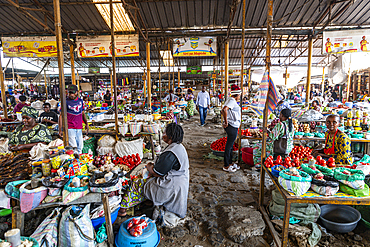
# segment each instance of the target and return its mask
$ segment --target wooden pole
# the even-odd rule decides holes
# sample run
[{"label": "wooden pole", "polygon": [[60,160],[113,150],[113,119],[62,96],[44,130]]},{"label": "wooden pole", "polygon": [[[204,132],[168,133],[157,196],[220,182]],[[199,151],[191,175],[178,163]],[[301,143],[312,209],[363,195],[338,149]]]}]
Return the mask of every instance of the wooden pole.
[{"label": "wooden pole", "polygon": [[111,91],[113,94],[113,73],[111,72],[113,72],[111,68],[109,68],[110,76]]},{"label": "wooden pole", "polygon": [[114,241],[114,236],[111,217],[111,212],[109,204],[109,199],[108,194],[104,193],[105,194],[101,194],[103,205],[104,213],[106,221],[106,226],[107,234],[109,245],[111,247],[115,246]]},{"label": "wooden pole", "polygon": [[[271,56],[271,44],[273,13],[273,0],[268,0],[267,24],[266,51],[266,70],[268,73],[268,81],[270,80],[270,76]],[[267,105],[270,90],[268,89],[266,100],[266,102],[263,114],[263,128],[262,143],[261,158],[262,166],[264,162],[266,157],[266,151],[267,133],[268,135],[267,129],[268,107],[268,103]],[[263,207],[264,193],[264,189],[263,182],[265,178],[265,173],[263,168],[261,168],[260,181],[259,208]]]},{"label": "wooden pole", "polygon": [[[171,69],[170,62],[170,58],[169,53],[167,57],[168,75],[168,89],[170,92],[171,88],[171,74],[170,67]],[[168,38],[168,52],[170,52],[170,43]]]},{"label": "wooden pole", "polygon": [[[241,94],[240,97],[240,104],[241,110],[242,112],[243,104],[243,99],[244,79],[244,59],[245,53],[244,55],[245,49],[245,16],[246,0],[243,0],[242,17],[242,31],[241,58],[241,64],[240,83]],[[241,125],[238,130],[238,137],[239,135],[238,142],[238,148],[239,146],[238,155],[238,163],[241,164],[241,147],[242,129],[242,125]]]},{"label": "wooden pole", "polygon": [[[213,78],[213,95],[215,95],[215,88],[216,78]],[[213,70],[213,74],[217,73],[216,72],[215,67]]]},{"label": "wooden pole", "polygon": [[225,74],[224,59],[224,52],[221,52],[221,65],[222,63],[221,70],[221,83],[220,88],[222,93],[224,91],[223,87],[224,87]]},{"label": "wooden pole", "polygon": [[251,67],[249,67],[248,72],[248,88],[247,89],[249,93],[251,89],[251,75],[252,71],[251,73]]},{"label": "wooden pole", "polygon": [[76,85],[75,69],[74,60],[74,49],[72,43],[70,46],[70,54],[71,66],[71,70],[72,84]]},{"label": "wooden pole", "polygon": [[228,39],[225,43],[225,81],[224,86],[225,86],[224,90],[224,94],[225,100],[226,100],[228,96],[228,92],[229,76],[229,72],[228,74],[229,66],[229,41]]},{"label": "wooden pole", "polygon": [[150,63],[150,42],[147,42],[146,45],[146,53],[147,71],[147,81],[148,99],[148,109],[150,113],[151,111],[151,80]]},{"label": "wooden pole", "polygon": [[80,89],[80,84],[79,75],[78,71],[76,71],[77,77],[79,79],[76,79],[77,83],[77,87],[79,91]]},{"label": "wooden pole", "polygon": [[58,68],[59,72],[59,83],[61,99],[61,108],[62,126],[58,126],[63,128],[63,138],[64,146],[69,146],[68,131],[67,111],[66,100],[66,96],[64,72],[63,68],[64,68],[63,44],[62,37],[61,27],[62,27],[61,21],[60,8],[60,1],[58,0],[53,0],[54,12],[55,25],[55,29],[57,45]]},{"label": "wooden pole", "polygon": [[146,80],[147,82],[146,77],[146,71],[144,68],[144,72],[142,80],[143,78],[143,93],[144,99],[145,101],[146,93],[146,89],[147,91],[146,86]]},{"label": "wooden pole", "polygon": [[346,102],[350,101],[349,100],[349,95],[351,80],[351,70],[349,66],[348,76],[347,83],[346,99]]},{"label": "wooden pole", "polygon": [[[113,73],[112,80],[113,78],[114,98],[114,103],[115,121],[116,139],[118,139],[119,128],[118,123],[118,115],[117,100],[117,96],[116,67],[116,59],[115,61],[116,56],[115,51],[116,53],[115,46],[115,42],[114,27],[113,14],[114,16],[113,9],[113,5],[112,0],[110,0],[110,19],[111,35],[112,55],[112,65]],[[109,239],[110,235],[110,233],[113,237],[113,233],[106,232],[108,233],[108,240],[111,245],[114,246],[114,239]]]},{"label": "wooden pole", "polygon": [[178,68],[178,86],[180,89],[180,68]]},{"label": "wooden pole", "polygon": [[48,94],[47,79],[46,72],[44,69],[44,80],[45,88],[46,92],[45,93],[46,97],[46,101],[48,98]]},{"label": "wooden pole", "polygon": [[324,95],[324,88],[325,84],[324,86],[325,82],[325,67],[323,67],[322,82],[321,86],[322,96]]},{"label": "wooden pole", "polygon": [[285,86],[287,86],[288,73],[287,68],[286,66],[285,75]]},{"label": "wooden pole", "polygon": [[1,91],[1,95],[3,107],[3,114],[5,118],[8,118],[7,109],[7,103],[5,93],[4,73],[3,68],[2,70],[1,55],[0,58],[0,75]]},{"label": "wooden pole", "polygon": [[157,44],[158,50],[158,56],[159,72],[159,95],[160,111],[160,115],[162,112],[162,91],[161,74],[161,61],[160,48]]},{"label": "wooden pole", "polygon": [[173,62],[172,71],[172,90],[174,91],[175,84],[174,71],[174,64]]},{"label": "wooden pole", "polygon": [[308,47],[308,68],[307,73],[306,90],[306,100],[305,105],[308,106],[310,101],[310,95],[311,77],[312,59],[313,41],[312,37],[309,38]]}]

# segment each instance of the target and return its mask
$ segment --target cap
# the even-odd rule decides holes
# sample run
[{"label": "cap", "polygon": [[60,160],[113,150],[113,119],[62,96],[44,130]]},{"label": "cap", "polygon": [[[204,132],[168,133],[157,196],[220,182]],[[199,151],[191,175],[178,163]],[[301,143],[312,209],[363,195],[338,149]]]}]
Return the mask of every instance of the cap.
[{"label": "cap", "polygon": [[70,84],[69,86],[68,84],[67,91],[72,92],[74,93],[78,91],[78,89],[76,85]]},{"label": "cap", "polygon": [[19,100],[22,101],[26,101],[27,100],[26,96],[22,95],[20,97],[19,95]]}]

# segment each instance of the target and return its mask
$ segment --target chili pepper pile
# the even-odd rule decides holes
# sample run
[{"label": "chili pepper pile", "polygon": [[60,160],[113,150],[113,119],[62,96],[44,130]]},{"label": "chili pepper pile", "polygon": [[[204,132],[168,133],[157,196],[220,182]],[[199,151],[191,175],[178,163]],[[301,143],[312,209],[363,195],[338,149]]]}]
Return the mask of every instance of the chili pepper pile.
[{"label": "chili pepper pile", "polygon": [[114,164],[117,165],[126,165],[131,170],[137,166],[141,163],[141,159],[138,153],[136,155],[134,154],[121,157],[116,157],[113,161]]},{"label": "chili pepper pile", "polygon": [[136,237],[142,235],[143,231],[148,225],[147,221],[143,218],[138,217],[130,220],[127,226],[127,229],[132,236]]},{"label": "chili pepper pile", "polygon": [[[225,150],[226,143],[227,141],[227,137],[222,137],[224,138],[221,138],[213,142],[210,147],[211,147],[211,149],[216,151],[220,151],[224,152]],[[233,151],[237,151],[238,149],[238,144],[234,142],[233,147]]]},{"label": "chili pepper pile", "polygon": [[298,158],[300,160],[304,159],[311,155],[312,149],[311,149],[308,147],[298,146],[294,146],[294,147],[289,155],[292,159]]}]

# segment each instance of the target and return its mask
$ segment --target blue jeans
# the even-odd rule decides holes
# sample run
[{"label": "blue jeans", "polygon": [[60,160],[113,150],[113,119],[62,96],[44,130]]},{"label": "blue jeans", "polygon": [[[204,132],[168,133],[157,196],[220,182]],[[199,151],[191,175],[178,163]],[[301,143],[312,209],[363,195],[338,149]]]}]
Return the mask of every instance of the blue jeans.
[{"label": "blue jeans", "polygon": [[231,163],[232,165],[233,151],[233,145],[237,137],[238,132],[238,128],[236,128],[232,126],[229,124],[225,129],[225,130],[227,134],[227,141],[225,146],[224,159],[224,167],[228,167]]},{"label": "blue jeans", "polygon": [[207,114],[207,109],[209,108],[205,107],[198,106],[199,108],[200,119],[201,125],[204,125],[205,123],[206,118]]},{"label": "blue jeans", "polygon": [[72,147],[77,147],[77,149],[80,155],[82,153],[83,145],[83,140],[82,129],[68,129],[69,145]]}]

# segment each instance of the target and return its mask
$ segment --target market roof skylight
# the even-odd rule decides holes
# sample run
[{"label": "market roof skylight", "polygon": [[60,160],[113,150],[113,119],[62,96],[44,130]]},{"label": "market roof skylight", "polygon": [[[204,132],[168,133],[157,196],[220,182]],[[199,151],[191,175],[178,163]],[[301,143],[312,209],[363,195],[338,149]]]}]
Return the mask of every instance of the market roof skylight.
[{"label": "market roof skylight", "polygon": [[173,66],[174,64],[173,58],[172,54],[170,50],[161,50],[160,53],[161,56],[166,67],[167,66]]},{"label": "market roof skylight", "polygon": [[[117,31],[135,31],[135,29],[125,9],[123,8],[122,3],[113,3],[113,16],[114,30]],[[110,21],[110,8],[109,4],[95,4],[95,6],[100,13],[107,25],[110,27],[111,22]],[[106,2],[106,0],[93,0],[94,3],[102,2]]]}]

